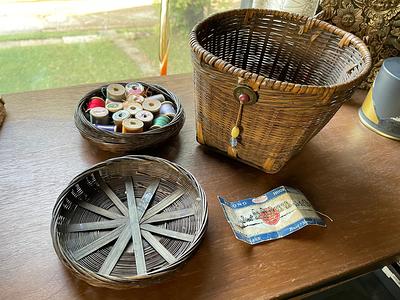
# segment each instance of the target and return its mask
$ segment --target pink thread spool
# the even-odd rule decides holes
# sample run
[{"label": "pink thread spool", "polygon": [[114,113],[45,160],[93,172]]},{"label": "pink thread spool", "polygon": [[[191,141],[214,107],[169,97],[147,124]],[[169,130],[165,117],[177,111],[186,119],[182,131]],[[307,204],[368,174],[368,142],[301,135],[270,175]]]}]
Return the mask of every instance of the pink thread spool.
[{"label": "pink thread spool", "polygon": [[135,95],[141,95],[144,93],[145,89],[143,85],[139,83],[131,82],[132,83],[127,83],[125,87],[125,92],[126,96],[128,96],[132,94]]}]

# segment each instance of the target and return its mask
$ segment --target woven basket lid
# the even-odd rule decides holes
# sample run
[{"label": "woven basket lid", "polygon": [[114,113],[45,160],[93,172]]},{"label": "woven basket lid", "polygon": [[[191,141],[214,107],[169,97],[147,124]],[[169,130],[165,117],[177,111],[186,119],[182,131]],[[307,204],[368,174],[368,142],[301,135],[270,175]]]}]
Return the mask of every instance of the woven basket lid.
[{"label": "woven basket lid", "polygon": [[118,289],[148,285],[157,281],[174,270],[191,256],[198,246],[205,232],[207,220],[207,206],[204,192],[194,177],[180,166],[164,159],[146,156],[127,156],[108,160],[93,167],[77,176],[60,195],[54,208],[51,229],[54,248],[61,261],[78,277],[93,285]]}]

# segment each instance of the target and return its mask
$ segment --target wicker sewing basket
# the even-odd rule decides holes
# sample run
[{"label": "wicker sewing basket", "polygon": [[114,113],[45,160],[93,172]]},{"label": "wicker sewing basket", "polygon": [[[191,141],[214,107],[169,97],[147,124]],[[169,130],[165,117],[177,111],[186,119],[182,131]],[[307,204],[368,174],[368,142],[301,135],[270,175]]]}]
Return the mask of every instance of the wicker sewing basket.
[{"label": "wicker sewing basket", "polygon": [[[198,142],[219,150],[232,157],[270,173],[278,172],[291,157],[299,151],[326,124],[345,101],[349,100],[355,89],[367,76],[371,66],[371,57],[364,43],[357,37],[323,21],[289,13],[257,9],[242,9],[215,14],[196,25],[190,34],[190,43],[192,50],[192,60],[194,67],[194,81],[196,106],[197,138]],[[231,130],[236,124],[241,131],[236,144],[231,139]],[[244,104],[242,111],[239,100],[242,95],[251,100]]]},{"label": "wicker sewing basket", "polygon": [[184,169],[178,165],[163,159],[149,156],[126,156],[108,160],[96,165],[74,178],[58,198],[53,211],[51,226],[51,234],[55,251],[62,262],[74,275],[92,285],[116,289],[120,289],[145,286],[156,283],[181,266],[196,250],[205,233],[208,215],[205,193],[194,177]]},{"label": "wicker sewing basket", "polygon": [[[177,135],[183,126],[185,119],[185,115],[179,98],[172,92],[159,85],[140,82],[143,86],[154,94],[163,94],[166,100],[175,103],[176,114],[171,122],[167,125],[163,127],[139,133],[131,134],[124,134],[116,132],[111,132],[102,130],[95,127],[88,119],[85,112],[87,104],[91,97],[98,96],[105,98],[105,89],[107,85],[98,88],[85,95],[79,102],[76,108],[74,117],[76,126],[83,137],[102,150],[117,153],[131,152],[136,151],[153,146],[165,141],[171,137]],[[127,83],[119,83],[124,86]]]}]

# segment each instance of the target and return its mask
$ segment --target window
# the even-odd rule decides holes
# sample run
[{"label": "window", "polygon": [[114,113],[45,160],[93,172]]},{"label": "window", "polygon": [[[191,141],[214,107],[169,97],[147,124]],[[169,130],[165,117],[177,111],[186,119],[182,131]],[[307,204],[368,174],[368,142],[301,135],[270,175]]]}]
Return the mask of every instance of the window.
[{"label": "window", "polygon": [[[107,82],[159,75],[159,53],[160,1],[144,0],[74,0],[67,1],[38,0],[7,0],[0,3],[0,94],[41,89],[53,88],[93,82]],[[199,20],[212,13],[241,6],[239,1],[217,0],[169,0],[170,42],[168,68],[168,74],[191,72],[192,68],[188,40],[188,34],[193,25]]]}]

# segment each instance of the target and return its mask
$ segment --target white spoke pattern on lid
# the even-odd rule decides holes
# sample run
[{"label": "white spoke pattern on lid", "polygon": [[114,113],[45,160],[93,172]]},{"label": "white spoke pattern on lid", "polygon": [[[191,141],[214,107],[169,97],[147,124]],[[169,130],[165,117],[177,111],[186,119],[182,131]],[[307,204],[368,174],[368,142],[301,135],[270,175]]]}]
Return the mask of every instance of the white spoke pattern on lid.
[{"label": "white spoke pattern on lid", "polygon": [[124,205],[120,199],[108,185],[109,184],[105,183],[99,175],[100,174],[96,173],[94,175],[99,185],[102,190],[109,198],[115,205],[125,217],[126,216],[128,215],[128,210],[126,206]]},{"label": "white spoke pattern on lid", "polygon": [[128,202],[129,220],[129,224],[131,228],[131,232],[133,241],[133,247],[136,264],[137,272],[138,276],[146,273],[146,265],[143,247],[140,230],[139,223],[137,208],[136,203],[134,192],[133,183],[131,177],[128,177],[125,182],[127,198]]},{"label": "white spoke pattern on lid", "polygon": [[180,210],[166,211],[165,210],[184,195],[184,191],[179,188],[174,191],[154,205],[151,204],[154,197],[160,184],[160,179],[156,179],[150,182],[145,191],[140,199],[135,197],[135,191],[133,181],[131,177],[125,177],[125,186],[127,202],[127,207],[102,178],[96,173],[94,175],[101,189],[108,197],[123,215],[114,212],[94,205],[85,201],[79,201],[77,204],[81,207],[93,213],[112,220],[74,224],[69,224],[66,228],[66,232],[74,232],[82,234],[89,231],[111,230],[97,239],[73,253],[74,258],[79,260],[89,255],[114,241],[116,241],[102,264],[98,274],[103,275],[110,275],[121,257],[125,252],[131,238],[133,242],[133,254],[135,261],[137,275],[143,275],[147,274],[147,269],[143,245],[143,238],[168,264],[173,264],[177,262],[177,258],[164,246],[154,234],[168,238],[188,242],[192,242],[196,236],[190,234],[184,233],[153,225],[155,223],[160,224],[171,221],[188,217],[193,216],[195,212],[193,208],[185,208]]}]

